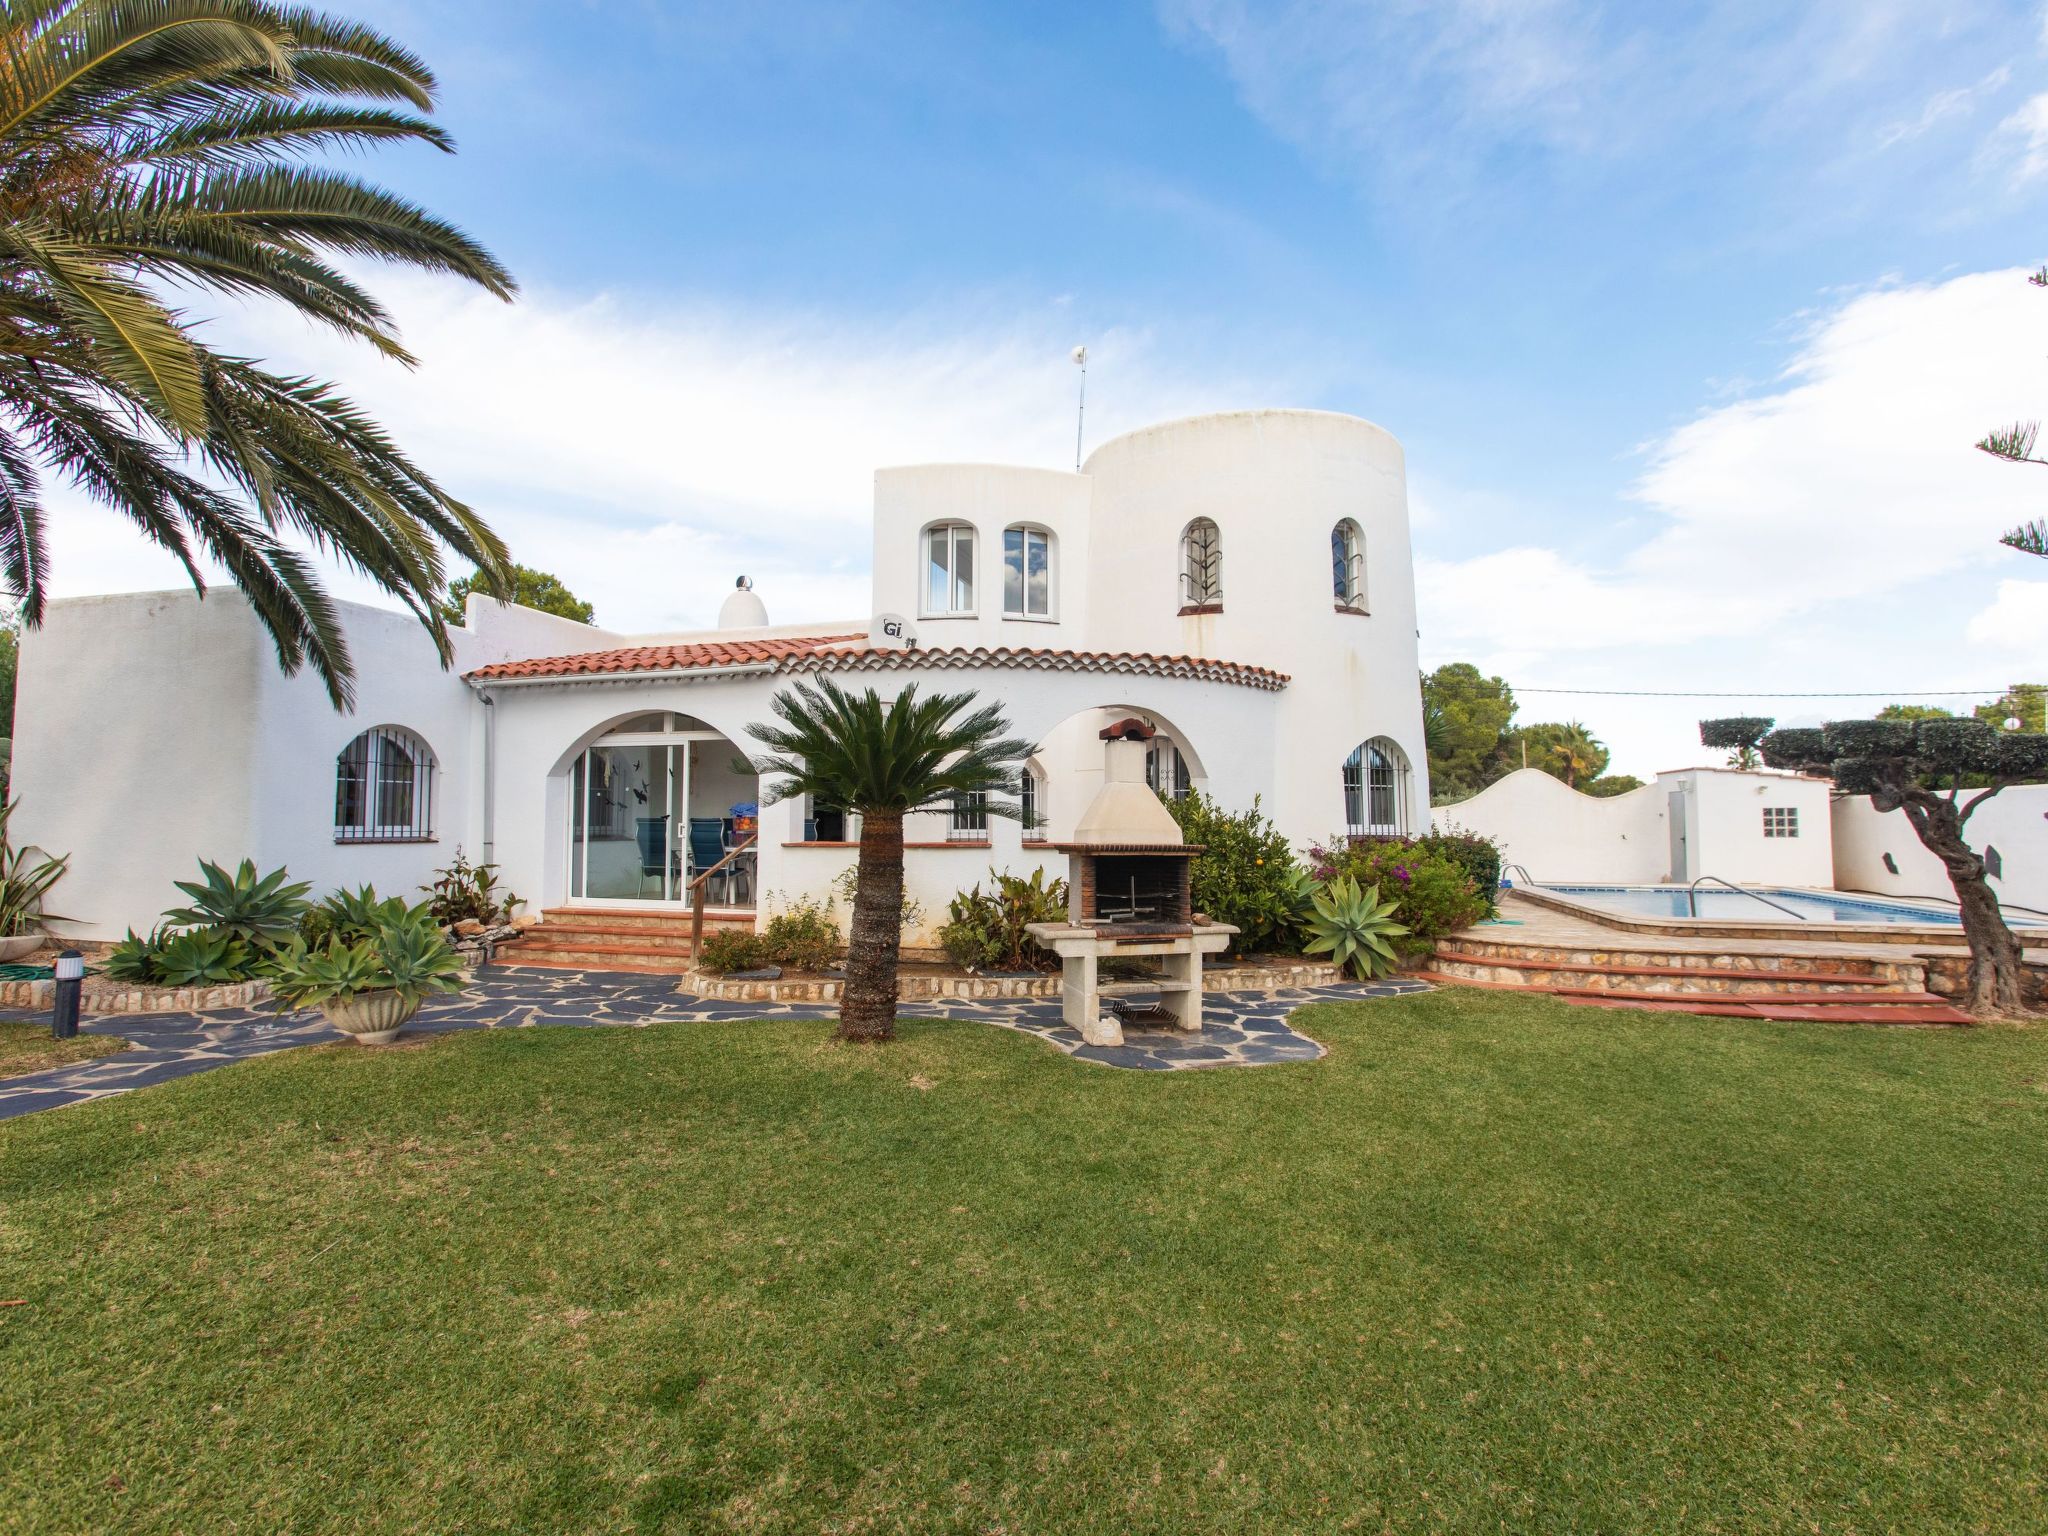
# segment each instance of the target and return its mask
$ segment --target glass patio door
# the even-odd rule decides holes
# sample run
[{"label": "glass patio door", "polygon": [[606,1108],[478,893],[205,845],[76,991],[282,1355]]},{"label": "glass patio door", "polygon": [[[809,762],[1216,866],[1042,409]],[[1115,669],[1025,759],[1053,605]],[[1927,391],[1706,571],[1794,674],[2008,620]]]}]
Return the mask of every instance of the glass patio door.
[{"label": "glass patio door", "polygon": [[571,897],[597,901],[665,903],[685,900],[689,761],[688,744],[671,738],[664,740],[607,739],[579,756],[571,775]]}]

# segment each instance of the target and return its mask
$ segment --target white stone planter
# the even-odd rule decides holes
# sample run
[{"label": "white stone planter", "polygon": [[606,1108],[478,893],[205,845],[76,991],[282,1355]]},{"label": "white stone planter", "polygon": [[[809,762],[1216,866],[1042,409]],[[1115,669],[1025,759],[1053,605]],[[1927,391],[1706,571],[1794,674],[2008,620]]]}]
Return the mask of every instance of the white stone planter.
[{"label": "white stone planter", "polygon": [[333,999],[321,1005],[322,1014],[330,1025],[365,1045],[380,1045],[392,1042],[418,1009],[418,1002],[408,1000],[395,991],[378,990],[363,993],[344,999]]},{"label": "white stone planter", "polygon": [[0,938],[0,963],[9,963],[17,961],[36,951],[44,942],[42,934],[28,934]]}]

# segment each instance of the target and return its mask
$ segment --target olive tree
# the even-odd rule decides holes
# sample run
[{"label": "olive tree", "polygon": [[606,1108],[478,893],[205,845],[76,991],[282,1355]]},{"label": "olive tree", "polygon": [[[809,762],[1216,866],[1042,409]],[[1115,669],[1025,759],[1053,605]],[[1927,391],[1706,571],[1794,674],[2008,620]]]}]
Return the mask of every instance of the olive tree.
[{"label": "olive tree", "polygon": [[1976,1015],[2022,1012],[2029,1000],[2020,944],[2006,924],[1987,877],[1984,859],[1963,838],[1968,819],[1982,804],[2010,785],[2048,781],[2048,735],[2003,732],[1977,719],[1849,720],[1817,727],[1772,729],[1768,718],[1701,721],[1701,742],[1710,747],[1756,746],[1769,767],[1825,774],[1842,794],[1868,795],[1877,811],[1901,811],[1923,845],[1942,862],[1956,895],[1970,958],[1964,1005]]}]

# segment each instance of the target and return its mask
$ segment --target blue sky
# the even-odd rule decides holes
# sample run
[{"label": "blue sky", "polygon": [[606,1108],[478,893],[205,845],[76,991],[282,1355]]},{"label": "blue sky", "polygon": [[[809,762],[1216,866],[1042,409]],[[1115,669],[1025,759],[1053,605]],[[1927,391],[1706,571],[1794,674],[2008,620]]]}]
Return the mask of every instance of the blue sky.
[{"label": "blue sky", "polygon": [[[863,612],[867,469],[916,457],[1060,462],[1072,438],[1070,344],[1091,345],[1091,439],[1181,409],[1282,403],[1354,411],[1395,431],[1409,451],[1427,663],[1471,658],[1530,688],[1965,688],[2048,674],[2048,568],[1996,548],[1996,530],[2048,504],[2048,483],[1970,453],[1975,433],[2048,403],[2048,300],[2016,272],[2048,253],[2048,37],[2038,5],[1902,3],[1581,4],[1565,0],[1162,0],[1156,5],[501,3],[339,0],[427,54],[462,152],[380,155],[373,171],[484,237],[527,285],[516,311],[417,279],[390,284],[423,367],[409,378],[269,316],[226,317],[275,359],[332,370],[512,536],[522,557],[558,570],[612,622],[637,629],[704,622],[736,569],[753,571],[779,620]],[[1696,759],[1695,704],[1525,695],[1523,718],[1584,717],[1637,773]],[[58,585],[88,591],[164,580],[149,556],[81,516]],[[1868,709],[1779,705],[1787,720]]]}]

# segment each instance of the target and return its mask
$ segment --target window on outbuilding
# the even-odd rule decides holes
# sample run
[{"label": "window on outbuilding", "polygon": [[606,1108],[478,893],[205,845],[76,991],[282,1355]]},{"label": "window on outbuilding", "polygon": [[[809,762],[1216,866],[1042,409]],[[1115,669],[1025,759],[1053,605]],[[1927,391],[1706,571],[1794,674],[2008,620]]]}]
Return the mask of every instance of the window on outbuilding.
[{"label": "window on outbuilding", "polygon": [[926,531],[925,545],[926,573],[924,614],[929,617],[940,616],[972,615],[975,611],[975,533],[971,525],[951,522],[934,525]]},{"label": "window on outbuilding", "polygon": [[1213,610],[1222,606],[1220,530],[1214,520],[1204,517],[1190,522],[1182,534],[1180,583],[1182,607]]},{"label": "window on outbuilding", "polygon": [[1053,562],[1051,535],[1043,529],[1022,525],[1012,525],[1004,533],[1004,616],[1008,618],[1051,618],[1052,609]]},{"label": "window on outbuilding", "polygon": [[1347,835],[1354,837],[1395,837],[1408,835],[1409,763],[1399,746],[1387,738],[1373,738],[1357,747],[1344,762],[1342,776],[1343,801]]},{"label": "window on outbuilding", "polygon": [[1363,613],[1368,611],[1367,578],[1364,534],[1355,520],[1345,518],[1333,527],[1331,537],[1333,591],[1337,606]]},{"label": "window on outbuilding", "polygon": [[1763,834],[1766,838],[1795,838],[1799,836],[1798,811],[1796,807],[1784,807],[1771,806],[1762,808]]},{"label": "window on outbuilding", "polygon": [[398,727],[378,727],[359,734],[337,755],[334,832],[336,842],[417,841],[432,837],[432,798],[435,758],[422,739]]}]

